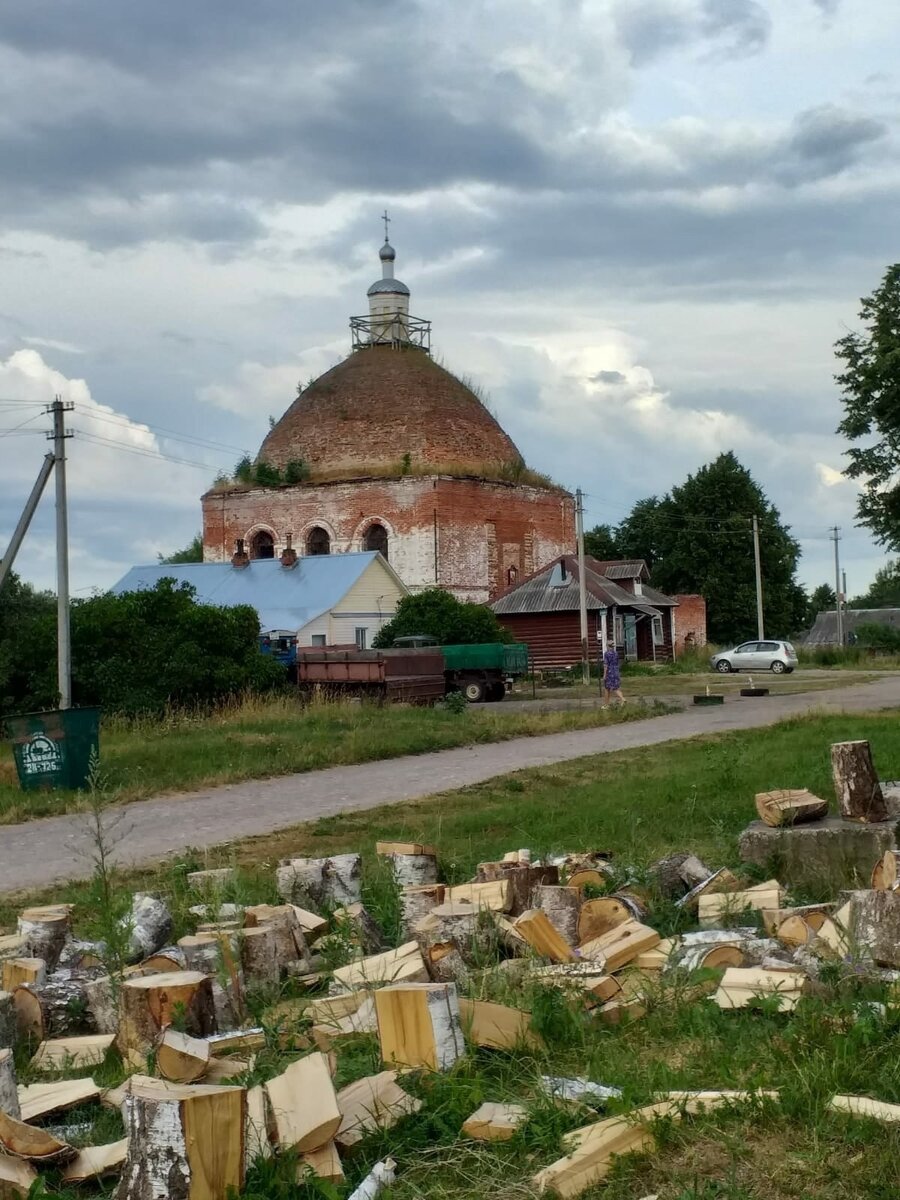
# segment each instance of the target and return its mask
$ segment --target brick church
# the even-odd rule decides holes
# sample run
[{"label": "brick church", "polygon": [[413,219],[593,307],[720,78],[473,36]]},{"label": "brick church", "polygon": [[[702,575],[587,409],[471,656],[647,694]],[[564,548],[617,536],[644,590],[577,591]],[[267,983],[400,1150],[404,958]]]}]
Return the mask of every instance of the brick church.
[{"label": "brick church", "polygon": [[204,562],[226,561],[235,555],[272,559],[291,547],[302,556],[380,550],[410,590],[440,585],[464,599],[485,602],[576,545],[573,496],[526,468],[519,450],[473,391],[430,356],[430,322],[410,315],[410,289],[394,276],[395,251],[386,239],[380,251],[382,275],[368,290],[369,315],[351,318],[351,354],[305,387],[264,439],[256,461],[277,469],[283,481],[266,486],[236,482],[218,483],[202,499]]}]

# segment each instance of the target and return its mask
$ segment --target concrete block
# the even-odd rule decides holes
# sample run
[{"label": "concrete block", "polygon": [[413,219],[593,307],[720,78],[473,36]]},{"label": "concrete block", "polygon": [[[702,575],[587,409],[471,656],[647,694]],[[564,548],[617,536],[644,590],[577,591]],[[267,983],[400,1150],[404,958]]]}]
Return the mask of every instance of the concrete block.
[{"label": "concrete block", "polygon": [[787,828],[772,828],[759,821],[752,822],[739,837],[739,851],[741,860],[761,867],[787,887],[802,889],[821,899],[833,898],[840,888],[869,888],[874,863],[889,849],[897,849],[897,819],[869,824],[846,821],[839,817],[828,817],[819,821]]}]

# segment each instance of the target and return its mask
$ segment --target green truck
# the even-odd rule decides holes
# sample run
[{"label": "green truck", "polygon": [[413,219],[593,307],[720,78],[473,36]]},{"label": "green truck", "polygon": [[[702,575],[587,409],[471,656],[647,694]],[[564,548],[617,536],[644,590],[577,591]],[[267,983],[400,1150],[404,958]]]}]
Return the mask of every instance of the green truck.
[{"label": "green truck", "polygon": [[447,691],[461,691],[469,702],[496,701],[504,698],[509,680],[528,673],[528,646],[523,643],[497,643],[440,645],[437,640],[429,635],[414,635],[394,639],[393,648],[408,648],[439,647],[444,657],[444,677]]}]

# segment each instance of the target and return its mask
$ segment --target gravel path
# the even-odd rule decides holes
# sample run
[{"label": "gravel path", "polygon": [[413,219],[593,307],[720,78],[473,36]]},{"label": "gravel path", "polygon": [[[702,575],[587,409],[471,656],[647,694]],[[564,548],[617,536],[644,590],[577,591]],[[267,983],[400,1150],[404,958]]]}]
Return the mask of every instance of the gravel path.
[{"label": "gravel path", "polygon": [[[263,834],[325,816],[423,797],[444,790],[459,788],[520,769],[548,765],[585,756],[683,739],[707,733],[766,726],[793,715],[814,711],[835,712],[900,707],[900,677],[900,672],[865,685],[754,700],[729,700],[720,708],[692,708],[675,714],[609,727],[539,736],[244,783],[148,800],[114,810],[117,860],[124,864],[144,864],[191,847],[206,847],[252,835]],[[34,889],[91,874],[91,847],[84,816],[77,814],[0,827],[0,892]]]}]

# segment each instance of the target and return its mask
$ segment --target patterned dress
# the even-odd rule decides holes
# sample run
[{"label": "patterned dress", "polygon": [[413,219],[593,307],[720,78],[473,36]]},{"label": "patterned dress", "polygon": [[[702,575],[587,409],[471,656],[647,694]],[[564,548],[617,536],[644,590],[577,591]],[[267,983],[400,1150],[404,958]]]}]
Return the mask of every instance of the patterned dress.
[{"label": "patterned dress", "polygon": [[619,689],[621,685],[619,660],[618,655],[615,649],[610,649],[605,652],[603,656],[603,660],[606,671],[606,677],[604,686],[610,691],[614,691]]}]

